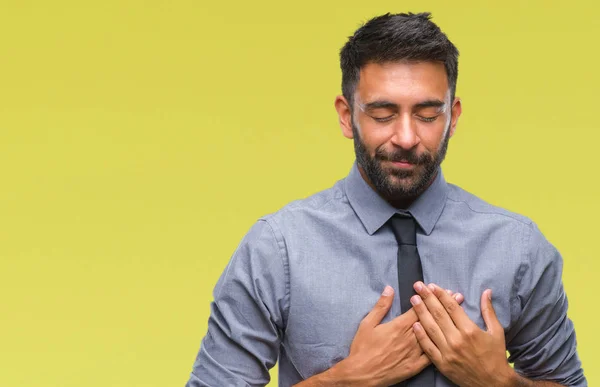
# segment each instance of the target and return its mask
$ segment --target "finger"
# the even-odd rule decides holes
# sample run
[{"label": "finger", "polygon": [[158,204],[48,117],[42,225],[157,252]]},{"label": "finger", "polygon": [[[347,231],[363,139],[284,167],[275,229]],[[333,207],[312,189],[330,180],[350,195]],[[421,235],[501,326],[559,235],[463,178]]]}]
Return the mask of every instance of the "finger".
[{"label": "finger", "polygon": [[449,296],[443,289],[438,286],[434,284],[430,284],[430,290],[433,289],[432,291],[446,311],[452,320],[456,327],[463,329],[467,326],[473,325],[471,321],[464,310],[460,306],[458,302],[455,298]]},{"label": "finger", "polygon": [[[433,293],[431,289],[419,281],[414,286],[415,291],[420,295],[432,316],[443,332],[445,336],[450,336],[458,332],[454,323],[441,303],[437,295]],[[441,291],[446,297],[451,298],[443,291]]]},{"label": "finger", "polygon": [[380,297],[372,309],[362,320],[361,325],[365,325],[371,327],[373,327],[379,324],[388,312],[391,306],[393,301],[394,289],[388,285],[384,289]]},{"label": "finger", "polygon": [[455,293],[453,296],[454,299],[461,305],[464,300],[464,296],[460,293]]},{"label": "finger", "polygon": [[442,330],[419,295],[414,295],[410,300],[417,315],[421,326],[422,326],[428,336],[435,345],[442,350],[447,349],[447,340]]},{"label": "finger", "polygon": [[415,371],[415,375],[419,373],[424,369],[431,364],[431,361],[428,356],[424,353],[419,356],[419,358],[414,362],[416,373]]},{"label": "finger", "polygon": [[503,328],[497,317],[491,301],[492,295],[491,289],[487,289],[482,293],[481,303],[481,307],[482,315],[488,331],[493,335],[500,334],[504,335]]},{"label": "finger", "polygon": [[[399,369],[402,373],[403,377],[399,379],[393,380],[394,386],[399,385],[403,386],[407,383],[402,383],[407,377],[410,378],[418,374],[429,365],[432,363],[425,353],[421,353],[419,357],[411,364],[415,367],[412,370],[412,374],[408,375],[405,374],[406,370],[404,369]],[[420,350],[418,346],[416,347]]]},{"label": "finger", "polygon": [[429,360],[437,366],[441,362],[442,358],[441,351],[430,338],[421,323],[418,322],[413,325],[413,330],[418,341],[419,345]]},{"label": "finger", "polygon": [[397,328],[403,331],[407,331],[412,329],[412,325],[419,320],[419,318],[414,308],[410,308],[409,310],[396,317],[392,321],[388,322],[391,324],[395,324]]},{"label": "finger", "polygon": [[453,292],[451,289],[445,289],[446,293],[447,293],[452,297],[457,300],[457,301],[460,305],[464,300],[464,296],[461,295],[463,294]]}]

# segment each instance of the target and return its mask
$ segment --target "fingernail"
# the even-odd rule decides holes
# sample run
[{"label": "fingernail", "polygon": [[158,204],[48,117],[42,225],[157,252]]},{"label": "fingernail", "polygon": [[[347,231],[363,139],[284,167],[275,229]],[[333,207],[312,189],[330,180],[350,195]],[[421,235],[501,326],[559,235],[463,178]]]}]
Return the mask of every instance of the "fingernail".
[{"label": "fingernail", "polygon": [[435,285],[433,284],[429,284],[428,287],[432,292],[435,291]]},{"label": "fingernail", "polygon": [[413,324],[413,329],[418,330],[416,331],[420,331],[422,328],[420,323],[416,322],[417,323]]},{"label": "fingernail", "polygon": [[418,292],[420,292],[421,291],[423,287],[421,282],[416,282],[414,285],[415,290]]},{"label": "fingernail", "polygon": [[393,288],[390,286],[388,285],[387,284],[382,293],[382,295],[387,296],[389,296],[393,294]]},{"label": "fingernail", "polygon": [[410,301],[412,305],[417,305],[421,303],[421,300],[419,296],[415,295],[416,296],[411,297]]},{"label": "fingernail", "polygon": [[488,289],[488,298],[491,302],[492,298],[492,290],[490,289]]}]

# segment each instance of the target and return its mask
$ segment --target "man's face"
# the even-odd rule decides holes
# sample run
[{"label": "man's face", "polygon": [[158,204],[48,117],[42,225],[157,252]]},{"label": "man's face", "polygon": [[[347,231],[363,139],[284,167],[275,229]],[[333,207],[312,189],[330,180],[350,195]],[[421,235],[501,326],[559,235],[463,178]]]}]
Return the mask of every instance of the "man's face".
[{"label": "man's face", "polygon": [[345,136],[354,139],[356,157],[363,176],[367,178],[371,186],[390,202],[399,202],[416,197],[426,189],[435,177],[438,167],[444,159],[449,139],[452,135],[461,109],[459,100],[451,101],[446,72],[443,63],[425,62],[370,64],[363,67],[357,87],[352,113],[344,110],[342,104],[335,100]]}]

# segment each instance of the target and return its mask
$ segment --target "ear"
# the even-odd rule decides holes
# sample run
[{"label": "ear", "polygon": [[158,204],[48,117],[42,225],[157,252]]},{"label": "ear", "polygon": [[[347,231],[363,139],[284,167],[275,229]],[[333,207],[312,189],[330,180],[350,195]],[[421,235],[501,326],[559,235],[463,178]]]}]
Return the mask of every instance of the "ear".
[{"label": "ear", "polygon": [[344,136],[349,139],[353,139],[352,122],[352,115],[349,103],[342,95],[336,97],[335,102],[335,108],[338,114],[340,127]]},{"label": "ear", "polygon": [[455,132],[458,120],[462,112],[461,98],[456,97],[454,100],[452,107],[452,118],[450,130],[450,137],[453,136],[454,132]]}]

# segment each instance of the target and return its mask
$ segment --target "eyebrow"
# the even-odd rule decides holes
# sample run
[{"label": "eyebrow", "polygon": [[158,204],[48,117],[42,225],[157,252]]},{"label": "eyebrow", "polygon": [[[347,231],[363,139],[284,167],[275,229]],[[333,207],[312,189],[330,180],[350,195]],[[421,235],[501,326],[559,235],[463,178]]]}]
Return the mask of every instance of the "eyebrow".
[{"label": "eyebrow", "polygon": [[384,109],[399,110],[399,106],[396,104],[392,102],[383,100],[378,100],[376,101],[371,102],[364,104],[360,104],[360,107],[363,111],[379,109]]},{"label": "eyebrow", "polygon": [[[389,101],[383,100],[377,100],[368,103],[359,105],[360,109],[364,111],[369,111],[379,109],[388,109],[396,111],[399,111],[400,109],[398,104]],[[414,109],[418,110],[420,109],[432,107],[437,107],[443,110],[446,105],[445,102],[438,99],[432,99],[420,102],[414,105]]]},{"label": "eyebrow", "polygon": [[446,104],[443,101],[436,99],[432,100],[427,100],[416,104],[414,108],[419,109],[425,108],[432,107],[444,108]]}]

